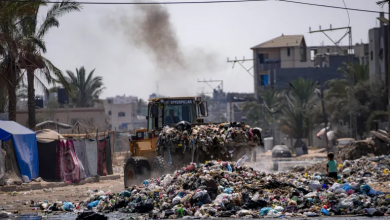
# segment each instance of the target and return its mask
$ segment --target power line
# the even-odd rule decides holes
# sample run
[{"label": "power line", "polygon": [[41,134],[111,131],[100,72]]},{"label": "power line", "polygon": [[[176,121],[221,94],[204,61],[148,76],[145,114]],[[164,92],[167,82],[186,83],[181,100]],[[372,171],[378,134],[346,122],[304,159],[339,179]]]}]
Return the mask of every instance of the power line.
[{"label": "power line", "polygon": [[[350,27],[350,17],[349,12],[346,5],[345,0],[342,0],[344,4],[348,17],[348,27]],[[349,33],[348,32],[348,28],[346,32],[345,34]]]},{"label": "power line", "polygon": [[[205,4],[228,3],[236,3],[253,2],[276,1],[292,3],[306,5],[321,7],[325,7],[329,8],[346,10],[363,12],[374,13],[380,13],[380,11],[367,10],[363,9],[351,8],[342,7],[327,5],[318,4],[302,2],[286,0],[229,0],[231,1],[225,0],[216,0],[214,1],[191,1],[169,2],[78,2],[76,1],[75,3],[86,5],[163,5],[186,4]],[[29,3],[39,3],[39,2],[28,0],[25,1],[21,0],[1,0],[2,2],[6,2]],[[48,1],[46,2],[40,2],[43,3],[61,3],[61,1]],[[389,11],[384,13],[389,14]]]},{"label": "power line", "polygon": [[[324,7],[336,9],[340,9],[354,11],[364,12],[377,13],[381,13],[380,11],[366,10],[362,9],[350,8],[342,7],[327,5],[318,4],[310,3],[301,2],[286,0],[276,0],[279,1],[293,3],[305,5],[316,6],[320,7]],[[385,12],[383,13],[389,14],[389,12]]]}]

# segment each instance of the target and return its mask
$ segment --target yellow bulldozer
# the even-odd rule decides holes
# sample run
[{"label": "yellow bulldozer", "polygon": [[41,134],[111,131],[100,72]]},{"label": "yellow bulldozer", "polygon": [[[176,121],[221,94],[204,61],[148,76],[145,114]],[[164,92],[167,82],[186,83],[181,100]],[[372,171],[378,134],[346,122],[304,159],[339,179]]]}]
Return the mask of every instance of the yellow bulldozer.
[{"label": "yellow bulldozer", "polygon": [[[245,151],[240,152],[239,148],[237,143],[229,149],[229,153],[234,151],[234,157],[227,158],[220,155],[220,151],[215,147],[215,152],[206,154],[200,150],[193,150],[191,153],[185,152],[186,148],[181,143],[176,144],[176,149],[184,148],[183,150],[178,150],[174,151],[171,149],[165,150],[158,141],[162,130],[168,127],[176,127],[180,124],[186,126],[198,126],[205,125],[204,118],[208,116],[208,107],[206,101],[201,100],[201,97],[177,97],[173,98],[162,98],[150,99],[148,105],[147,128],[136,130],[134,135],[130,136],[130,148],[131,156],[127,161],[124,167],[124,184],[126,188],[131,186],[144,179],[148,179],[152,173],[156,173],[161,174],[167,171],[167,169],[171,171],[193,162],[205,162],[205,160],[216,159],[236,159],[241,156],[249,153],[253,154],[257,151],[252,151],[253,147],[257,146],[262,143],[261,134],[258,130],[259,142],[242,143],[247,147]],[[219,158],[214,158],[210,155],[215,155]],[[169,161],[166,165],[164,161]],[[163,152],[168,151],[168,154]]]}]

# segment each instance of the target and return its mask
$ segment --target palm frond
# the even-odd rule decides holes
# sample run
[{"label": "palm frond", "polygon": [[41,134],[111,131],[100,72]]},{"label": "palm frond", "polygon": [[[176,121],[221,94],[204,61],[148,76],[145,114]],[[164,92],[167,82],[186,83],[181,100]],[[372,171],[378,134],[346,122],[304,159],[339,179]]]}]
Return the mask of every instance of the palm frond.
[{"label": "palm frond", "polygon": [[35,79],[34,81],[35,83],[35,87],[43,89],[44,92],[48,95],[49,95],[49,90],[45,84],[39,77],[35,76],[34,75]]},{"label": "palm frond", "polygon": [[46,18],[41,26],[38,31],[37,36],[40,38],[44,36],[51,27],[58,27],[59,25],[57,18],[67,13],[69,13],[75,11],[80,11],[82,7],[79,3],[72,1],[65,0],[60,3],[55,4],[49,9],[47,13]]},{"label": "palm frond", "polygon": [[46,47],[44,40],[35,36],[28,36],[28,37],[20,39],[20,41],[19,42],[23,44],[28,44],[33,45],[44,53],[46,53],[47,50]]},{"label": "palm frond", "polygon": [[389,0],[384,0],[376,2],[377,4],[383,7],[384,5],[385,4],[390,2]]}]

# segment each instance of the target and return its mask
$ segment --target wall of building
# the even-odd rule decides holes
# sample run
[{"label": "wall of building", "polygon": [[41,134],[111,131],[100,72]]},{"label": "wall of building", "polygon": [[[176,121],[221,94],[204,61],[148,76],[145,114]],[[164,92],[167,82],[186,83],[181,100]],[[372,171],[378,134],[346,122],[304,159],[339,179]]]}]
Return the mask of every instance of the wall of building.
[{"label": "wall of building", "polygon": [[[80,119],[91,119],[93,123],[97,126],[102,125],[102,126],[106,124],[106,120],[104,110],[103,108],[68,108],[70,109],[62,108],[50,110],[45,109],[37,109],[35,114],[46,114],[51,111],[53,115],[53,121],[73,125]],[[28,127],[28,111],[23,110],[21,111],[17,111],[16,116],[16,122],[24,126]]]},{"label": "wall of building", "polygon": [[[300,77],[305,78],[309,78],[322,84],[323,83],[331,79],[339,79],[343,78],[343,74],[339,71],[337,69],[342,66],[344,62],[349,62],[349,56],[329,56],[329,63],[330,63],[329,67],[322,67],[318,68],[314,67],[310,68],[285,68],[272,70],[270,75],[271,85],[276,89],[281,89],[285,88],[287,84],[293,80],[300,78]],[[355,62],[358,62],[357,58],[354,58]]]},{"label": "wall of building", "polygon": [[380,29],[378,28],[374,28],[369,30],[369,62],[370,76],[370,80],[373,82],[379,82],[380,80],[381,67],[380,62],[379,56],[378,56],[380,48]]},{"label": "wall of building", "polygon": [[127,130],[127,124],[132,122],[133,117],[135,117],[137,107],[135,103],[125,104],[113,104],[108,102],[110,101],[106,100],[104,102],[105,115],[106,114],[108,118],[109,124],[110,125],[112,130],[119,130],[117,131]]},{"label": "wall of building", "polygon": [[361,43],[363,44],[356,44],[354,47],[354,52],[355,56],[359,59],[359,63],[362,64],[369,64],[369,44],[365,44]]}]

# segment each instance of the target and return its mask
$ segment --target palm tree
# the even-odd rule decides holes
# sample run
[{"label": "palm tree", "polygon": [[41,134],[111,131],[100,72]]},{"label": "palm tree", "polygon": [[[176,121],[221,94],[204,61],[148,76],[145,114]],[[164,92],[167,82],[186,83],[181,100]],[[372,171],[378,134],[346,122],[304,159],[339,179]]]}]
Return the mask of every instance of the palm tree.
[{"label": "palm tree", "polygon": [[299,139],[308,137],[309,133],[312,128],[314,124],[314,119],[312,115],[315,108],[315,104],[319,101],[318,96],[316,92],[317,86],[311,79],[306,79],[300,78],[295,80],[290,83],[285,95],[286,103],[282,109],[281,116],[279,120],[279,129],[284,133],[295,139]]},{"label": "palm tree", "polygon": [[87,76],[84,66],[79,69],[76,68],[76,74],[71,71],[66,71],[69,77],[66,77],[66,81],[69,85],[70,91],[69,95],[71,100],[75,105],[77,107],[89,107],[93,106],[94,102],[100,95],[105,88],[103,85],[103,78],[99,76],[95,77],[93,76],[95,70],[92,70]]},{"label": "palm tree", "polygon": [[44,40],[45,36],[51,28],[59,26],[58,18],[66,13],[74,11],[79,11],[81,8],[80,4],[75,2],[71,2],[67,0],[64,0],[60,3],[54,4],[48,11],[44,20],[39,26],[38,23],[38,11],[40,7],[46,5],[45,2],[35,5],[32,15],[25,17],[20,23],[20,31],[26,40],[23,41],[21,46],[22,56],[20,60],[21,67],[27,71],[28,93],[28,104],[29,126],[30,129],[35,129],[35,82],[34,84],[36,70],[40,70],[49,84],[53,82],[52,73],[62,84],[67,85],[64,77],[60,70],[56,67],[47,59],[40,54],[42,53],[46,53],[46,46]]},{"label": "palm tree", "polygon": [[243,105],[243,111],[245,114],[247,120],[247,124],[253,127],[261,127],[265,130],[266,130],[265,126],[267,126],[263,123],[264,121],[264,115],[262,111],[263,107],[262,105],[261,105],[257,102],[248,102]]},{"label": "palm tree", "polygon": [[34,4],[28,4],[19,2],[5,1],[0,1],[0,78],[2,89],[7,92],[1,95],[3,103],[8,101],[8,106],[9,120],[16,121],[16,109],[17,97],[16,92],[17,86],[20,81],[21,73],[18,63],[19,53],[19,46],[22,39],[16,28],[17,24],[27,16],[30,15],[30,11]]}]

